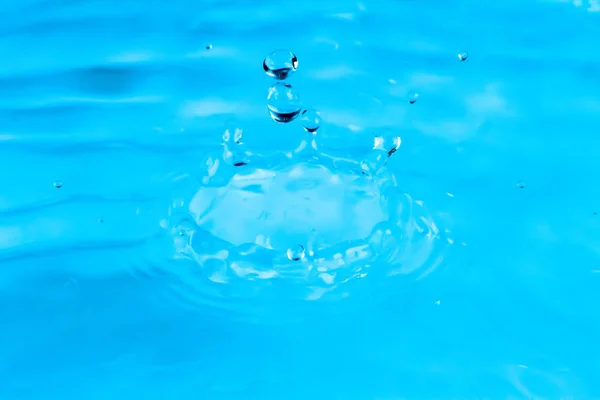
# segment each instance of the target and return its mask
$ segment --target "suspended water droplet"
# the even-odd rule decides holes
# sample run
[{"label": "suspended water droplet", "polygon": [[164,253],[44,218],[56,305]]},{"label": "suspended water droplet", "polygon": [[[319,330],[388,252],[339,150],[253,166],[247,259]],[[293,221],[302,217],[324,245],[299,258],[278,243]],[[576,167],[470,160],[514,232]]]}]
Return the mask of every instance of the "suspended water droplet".
[{"label": "suspended water droplet", "polygon": [[60,189],[63,185],[62,181],[58,180],[56,181],[54,181],[54,187],[58,189]]},{"label": "suspended water droplet", "polygon": [[518,181],[517,183],[517,187],[521,189],[525,188],[526,186],[524,182],[522,181]]},{"label": "suspended water droplet", "polygon": [[213,48],[212,44],[207,44],[205,47],[206,50],[211,50]]},{"label": "suspended water droplet", "polygon": [[292,261],[297,261],[302,260],[305,256],[305,249],[302,245],[298,245],[294,247],[287,250],[287,257]]},{"label": "suspended water droplet", "polygon": [[373,149],[384,150],[387,152],[388,157],[395,153],[401,146],[401,138],[399,134],[395,131],[391,129],[383,129],[375,135],[374,140],[374,144]]},{"label": "suspended water droplet", "polygon": [[223,144],[242,144],[242,140],[243,132],[238,123],[235,119],[230,119],[225,125],[225,129],[222,136]]},{"label": "suspended water droplet", "polygon": [[468,52],[464,51],[466,52],[462,52],[458,54],[458,57],[460,61],[466,61],[469,55]]},{"label": "suspended water droplet", "polygon": [[276,50],[266,57],[263,62],[263,68],[266,74],[278,80],[284,80],[293,73],[295,72],[298,67],[298,60],[295,54],[286,50]]},{"label": "suspended water droplet", "polygon": [[314,133],[319,129],[321,121],[321,116],[319,112],[313,109],[306,109],[302,111],[301,119],[303,127],[307,132]]},{"label": "suspended water droplet", "polygon": [[408,97],[408,100],[410,104],[415,104],[419,96],[419,94],[415,92],[416,93],[410,93]]},{"label": "suspended water droplet", "polygon": [[223,142],[223,157],[225,161],[237,167],[247,165],[248,163],[248,157],[244,149],[242,140],[243,132],[236,120],[232,119],[227,122],[222,136]]},{"label": "suspended water droplet", "polygon": [[299,115],[302,108],[302,104],[298,94],[291,85],[284,83],[277,83],[269,88],[267,99],[267,105],[272,119],[277,122],[282,123],[287,123],[292,121]]}]

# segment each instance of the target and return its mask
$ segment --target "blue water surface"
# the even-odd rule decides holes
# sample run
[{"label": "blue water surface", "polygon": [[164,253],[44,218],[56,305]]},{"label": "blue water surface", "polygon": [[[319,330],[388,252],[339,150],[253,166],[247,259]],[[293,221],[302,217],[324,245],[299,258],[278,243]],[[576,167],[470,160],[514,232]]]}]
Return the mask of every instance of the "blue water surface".
[{"label": "blue water surface", "polygon": [[[600,3],[596,0],[419,1],[415,0],[313,1],[1,0],[0,23],[0,400],[194,399],[287,400],[514,399],[600,399],[600,233],[600,163]],[[305,133],[298,120],[283,125],[272,121],[267,110],[267,91],[275,81],[261,70],[264,57],[277,48],[295,52],[299,69],[288,79],[306,106],[320,111],[323,120],[316,136]],[[402,145],[388,160],[382,176],[361,175],[361,162],[371,155],[374,135],[392,130],[402,137]],[[243,132],[243,146],[227,157],[221,142],[225,129]],[[287,259],[285,248],[301,253],[300,261]],[[231,159],[240,156],[249,163],[234,168]]]}]

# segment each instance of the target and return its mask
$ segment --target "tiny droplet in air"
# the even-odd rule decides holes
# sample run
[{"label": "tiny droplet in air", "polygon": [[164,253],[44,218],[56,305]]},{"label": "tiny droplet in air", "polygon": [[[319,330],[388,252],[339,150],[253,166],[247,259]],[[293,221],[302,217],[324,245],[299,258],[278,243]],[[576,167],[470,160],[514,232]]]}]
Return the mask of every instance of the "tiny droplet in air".
[{"label": "tiny droplet in air", "polygon": [[287,257],[292,261],[298,261],[304,258],[305,254],[305,249],[302,245],[298,245],[293,248],[288,249],[287,252]]},{"label": "tiny droplet in air", "polygon": [[399,134],[395,131],[391,129],[384,129],[375,135],[373,149],[376,150],[385,150],[389,158],[400,148],[401,144],[401,138]]},{"label": "tiny droplet in air", "polygon": [[54,184],[55,188],[56,188],[60,189],[63,185],[64,184],[60,181],[58,180],[54,182]]},{"label": "tiny droplet in air", "polygon": [[460,61],[466,61],[469,55],[468,52],[464,51],[466,52],[462,52],[458,54],[458,57]]},{"label": "tiny droplet in air", "polygon": [[415,104],[418,99],[419,95],[418,93],[412,93],[410,94],[409,95],[409,100],[408,100],[410,104]]}]

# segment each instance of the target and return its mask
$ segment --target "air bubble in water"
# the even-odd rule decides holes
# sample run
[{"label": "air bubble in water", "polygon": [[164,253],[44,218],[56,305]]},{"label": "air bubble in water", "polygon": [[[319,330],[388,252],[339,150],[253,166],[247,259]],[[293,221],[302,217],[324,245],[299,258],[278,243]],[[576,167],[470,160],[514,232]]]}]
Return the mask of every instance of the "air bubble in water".
[{"label": "air bubble in water", "polygon": [[301,119],[303,127],[307,132],[314,133],[319,129],[321,121],[321,117],[319,112],[313,109],[306,109],[302,111]]},{"label": "air bubble in water", "polygon": [[386,150],[388,157],[395,153],[399,148],[401,144],[401,138],[398,133],[393,130],[389,129],[384,129],[375,135],[373,149],[380,150]]},{"label": "air bubble in water", "polygon": [[278,80],[284,80],[294,72],[295,72],[298,66],[298,60],[295,54],[286,50],[276,50],[270,54],[264,59],[263,68],[266,74]]},{"label": "air bubble in water", "polygon": [[302,260],[305,256],[305,249],[302,245],[298,245],[293,248],[288,249],[287,252],[287,257],[292,261],[297,261]]},{"label": "air bubble in water", "polygon": [[466,52],[462,52],[458,54],[458,57],[460,61],[466,61],[469,55],[468,52],[464,51]]},{"label": "air bubble in water", "polygon": [[410,93],[408,97],[408,100],[410,104],[415,104],[419,96],[418,93]]},{"label": "air bubble in water", "polygon": [[60,189],[63,185],[64,184],[60,181],[58,180],[54,182],[54,184],[55,188]]},{"label": "air bubble in water", "polygon": [[292,121],[299,115],[302,108],[302,104],[298,94],[291,85],[284,83],[277,83],[269,88],[267,99],[267,106],[273,120],[280,123],[287,123]]}]

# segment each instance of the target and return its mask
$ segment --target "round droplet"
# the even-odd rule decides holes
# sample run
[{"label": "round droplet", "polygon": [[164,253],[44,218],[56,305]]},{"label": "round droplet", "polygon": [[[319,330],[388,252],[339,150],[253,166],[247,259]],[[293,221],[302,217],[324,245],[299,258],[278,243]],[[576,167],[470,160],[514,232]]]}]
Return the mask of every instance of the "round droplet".
[{"label": "round droplet", "polygon": [[400,148],[401,144],[401,138],[397,132],[393,130],[389,129],[383,129],[375,135],[374,140],[374,144],[373,149],[380,150],[385,150],[389,158],[393,154]]},{"label": "round droplet", "polygon": [[60,181],[58,180],[54,182],[54,184],[55,188],[60,189],[63,185],[64,184]]},{"label": "round droplet", "polygon": [[223,144],[243,144],[242,142],[243,130],[239,126],[239,125],[235,119],[231,119],[226,123],[224,132],[222,136]]},{"label": "round droplet", "polygon": [[294,72],[295,72],[298,66],[298,60],[295,54],[286,50],[276,50],[270,54],[264,59],[263,68],[266,74],[278,80],[284,80]]},{"label": "round droplet", "polygon": [[301,119],[303,127],[307,132],[314,133],[319,129],[321,121],[321,117],[319,112],[313,109],[306,109],[302,111]]},{"label": "round droplet", "polygon": [[213,48],[212,44],[207,44],[205,47],[206,50],[211,50]]},{"label": "round droplet", "polygon": [[518,181],[517,183],[517,187],[520,189],[522,189],[526,187],[525,183],[522,181]]},{"label": "round droplet", "polygon": [[460,61],[466,61],[469,55],[468,52],[464,51],[466,52],[462,52],[458,54],[458,57]]},{"label": "round droplet", "polygon": [[410,104],[412,104],[416,103],[417,99],[418,99],[419,95],[418,93],[410,93],[408,97],[408,100]]},{"label": "round droplet", "polygon": [[269,88],[267,99],[267,105],[272,119],[277,122],[282,123],[287,123],[293,121],[300,113],[302,106],[301,100],[296,92],[291,85],[284,83],[277,83]]},{"label": "round droplet", "polygon": [[293,248],[288,249],[287,252],[287,257],[292,261],[297,261],[302,260],[305,256],[305,249],[302,245],[298,245]]}]

